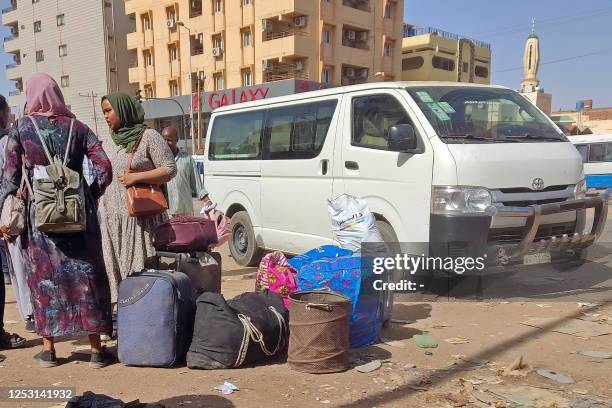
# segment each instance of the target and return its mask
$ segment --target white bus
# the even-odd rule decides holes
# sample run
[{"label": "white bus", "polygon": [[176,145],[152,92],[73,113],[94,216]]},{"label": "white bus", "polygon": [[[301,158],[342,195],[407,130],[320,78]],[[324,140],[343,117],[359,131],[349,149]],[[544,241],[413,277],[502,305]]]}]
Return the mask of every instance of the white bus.
[{"label": "white bus", "polygon": [[584,171],[587,188],[605,189],[612,188],[612,134],[570,136],[570,141],[576,146],[582,157],[584,165]]}]

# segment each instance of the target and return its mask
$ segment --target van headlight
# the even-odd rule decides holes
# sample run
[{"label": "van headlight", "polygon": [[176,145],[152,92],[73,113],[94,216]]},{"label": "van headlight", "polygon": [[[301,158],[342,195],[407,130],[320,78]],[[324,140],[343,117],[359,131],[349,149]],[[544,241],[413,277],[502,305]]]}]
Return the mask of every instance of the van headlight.
[{"label": "van headlight", "polygon": [[480,187],[462,186],[434,186],[433,190],[432,205],[432,213],[444,215],[455,214],[477,214],[486,213],[488,208],[492,206],[492,196],[488,189]]},{"label": "van headlight", "polygon": [[586,197],[586,184],[585,180],[582,180],[576,184],[574,188],[574,195],[575,199],[582,199]]}]

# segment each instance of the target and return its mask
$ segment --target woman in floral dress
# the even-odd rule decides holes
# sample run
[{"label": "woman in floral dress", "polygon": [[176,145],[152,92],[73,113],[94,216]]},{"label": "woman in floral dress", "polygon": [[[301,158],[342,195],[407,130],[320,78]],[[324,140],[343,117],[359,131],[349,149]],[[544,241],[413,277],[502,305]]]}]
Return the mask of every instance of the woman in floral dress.
[{"label": "woman in floral dress", "polygon": [[58,364],[54,347],[54,337],[62,336],[89,335],[92,351],[90,364],[91,368],[103,368],[113,359],[100,344],[100,333],[112,333],[112,324],[109,286],[102,256],[101,234],[96,212],[96,201],[100,198],[111,181],[112,173],[111,164],[95,134],[84,124],[75,119],[71,147],[66,148],[71,121],[74,117],[65,104],[63,96],[57,83],[47,74],[34,74],[27,84],[26,96],[29,116],[23,118],[9,133],[2,179],[0,186],[0,209],[9,194],[15,194],[19,187],[22,175],[22,163],[25,162],[26,176],[31,186],[35,167],[49,164],[33,124],[35,120],[52,156],[63,158],[68,150],[69,154],[68,167],[82,175],[82,165],[85,155],[93,162],[95,179],[90,187],[83,181],[86,204],[86,232],[62,234],[43,233],[35,227],[36,209],[25,189],[28,211],[26,231],[21,235],[22,252],[26,261],[26,275],[31,294],[37,333],[43,337],[43,350],[35,356],[43,367],[52,367]]}]

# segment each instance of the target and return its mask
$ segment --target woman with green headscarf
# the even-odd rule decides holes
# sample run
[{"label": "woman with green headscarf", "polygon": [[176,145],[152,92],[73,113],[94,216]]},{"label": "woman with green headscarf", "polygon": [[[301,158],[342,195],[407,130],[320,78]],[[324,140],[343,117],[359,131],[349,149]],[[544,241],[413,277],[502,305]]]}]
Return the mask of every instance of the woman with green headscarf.
[{"label": "woman with green headscarf", "polygon": [[[138,184],[148,184],[161,185],[173,178],[176,173],[176,165],[173,154],[163,138],[157,131],[147,128],[144,122],[144,110],[140,104],[124,93],[113,93],[102,98],[102,108],[105,119],[111,131],[112,145],[104,146],[113,166],[113,181],[100,201],[99,214],[102,234],[103,254],[111,288],[112,301],[116,304],[118,283],[130,273],[151,265],[155,252],[151,240],[152,233],[155,227],[167,219],[167,214],[138,217],[129,217],[126,201],[126,188]],[[128,159],[136,146],[130,172],[128,172]]]}]

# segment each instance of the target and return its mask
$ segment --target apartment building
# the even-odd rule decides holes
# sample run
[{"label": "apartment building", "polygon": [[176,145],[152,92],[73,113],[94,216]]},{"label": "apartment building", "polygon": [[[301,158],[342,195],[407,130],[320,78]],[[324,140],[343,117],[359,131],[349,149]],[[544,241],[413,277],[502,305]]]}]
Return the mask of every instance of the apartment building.
[{"label": "apartment building", "polygon": [[401,79],[409,81],[441,81],[464,82],[484,84],[490,84],[491,78],[491,48],[490,44],[445,31],[430,27],[418,27],[405,23],[403,33],[402,48]]},{"label": "apartment building", "polygon": [[109,133],[100,108],[100,98],[108,92],[119,90],[133,93],[128,76],[126,35],[128,27],[123,0],[14,0],[10,0],[10,6],[2,10],[2,23],[11,29],[11,35],[4,39],[4,51],[13,56],[13,63],[7,66],[6,78],[15,82],[15,89],[9,93],[9,104],[15,108],[24,101],[27,80],[33,73],[44,72],[53,76],[61,87],[67,103],[78,119],[89,125],[101,138],[105,138]]},{"label": "apartment building", "polygon": [[127,39],[130,82],[138,85],[145,97],[163,98],[196,93],[198,89],[208,92],[285,80],[301,80],[338,85],[352,84],[375,80],[400,79],[403,0],[125,0],[125,7],[131,26]]}]

